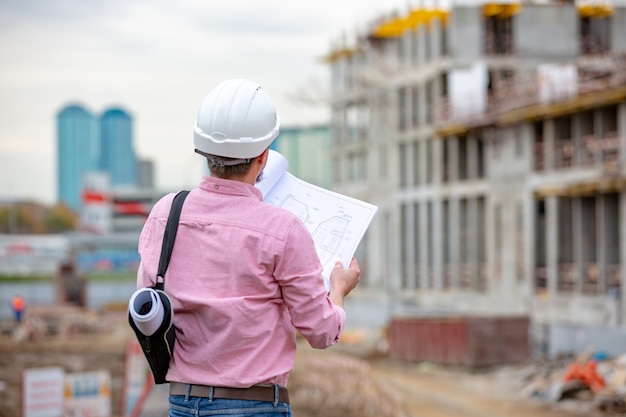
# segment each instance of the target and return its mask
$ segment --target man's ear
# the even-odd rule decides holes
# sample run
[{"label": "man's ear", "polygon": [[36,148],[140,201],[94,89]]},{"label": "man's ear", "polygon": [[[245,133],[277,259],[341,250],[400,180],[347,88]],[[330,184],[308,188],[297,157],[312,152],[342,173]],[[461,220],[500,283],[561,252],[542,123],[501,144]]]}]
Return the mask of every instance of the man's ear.
[{"label": "man's ear", "polygon": [[263,164],[265,164],[268,158],[269,152],[269,148],[266,148],[263,152],[263,153],[259,155],[256,159],[258,163]]}]

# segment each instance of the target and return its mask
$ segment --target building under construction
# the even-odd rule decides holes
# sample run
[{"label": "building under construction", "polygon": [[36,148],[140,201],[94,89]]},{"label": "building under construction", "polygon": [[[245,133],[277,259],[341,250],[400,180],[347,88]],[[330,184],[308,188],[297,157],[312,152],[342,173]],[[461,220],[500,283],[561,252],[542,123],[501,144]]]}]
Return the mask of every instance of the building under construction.
[{"label": "building under construction", "polygon": [[364,312],[378,311],[377,317],[424,314],[458,314],[529,315],[536,335],[550,339],[559,325],[575,325],[579,329],[610,328],[622,338],[626,331],[626,212],[626,4],[584,4],[560,3],[518,3],[453,6],[445,10],[416,8],[381,17],[359,33],[335,43],[326,58],[332,74],[332,152],[335,190],[379,205],[379,212],[357,254],[364,273],[358,300]]}]

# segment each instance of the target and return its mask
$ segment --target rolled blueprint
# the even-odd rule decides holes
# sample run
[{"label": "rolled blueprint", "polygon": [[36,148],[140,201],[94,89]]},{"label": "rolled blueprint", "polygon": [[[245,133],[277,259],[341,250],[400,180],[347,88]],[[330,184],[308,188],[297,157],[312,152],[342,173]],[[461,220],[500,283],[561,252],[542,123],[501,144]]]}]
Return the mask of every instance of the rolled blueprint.
[{"label": "rolled blueprint", "polygon": [[162,323],[164,318],[164,307],[158,294],[153,288],[143,288],[136,291],[131,297],[129,301],[129,311],[132,319],[139,330],[146,336],[150,336],[155,333]]}]

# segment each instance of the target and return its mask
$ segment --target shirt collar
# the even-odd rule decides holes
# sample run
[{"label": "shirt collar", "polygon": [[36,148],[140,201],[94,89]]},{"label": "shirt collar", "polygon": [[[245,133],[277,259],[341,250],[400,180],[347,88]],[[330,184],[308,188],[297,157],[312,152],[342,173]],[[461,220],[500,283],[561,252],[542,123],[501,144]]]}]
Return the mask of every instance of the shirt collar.
[{"label": "shirt collar", "polygon": [[220,178],[209,176],[204,176],[199,184],[199,188],[203,190],[216,193],[234,195],[255,197],[263,201],[262,192],[255,187],[241,181]]}]

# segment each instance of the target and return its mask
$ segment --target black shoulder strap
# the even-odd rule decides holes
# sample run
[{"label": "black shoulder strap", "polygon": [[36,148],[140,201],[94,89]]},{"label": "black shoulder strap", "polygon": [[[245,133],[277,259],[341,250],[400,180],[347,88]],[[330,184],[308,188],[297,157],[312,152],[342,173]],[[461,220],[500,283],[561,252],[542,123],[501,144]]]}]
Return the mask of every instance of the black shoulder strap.
[{"label": "black shoulder strap", "polygon": [[190,191],[184,190],[177,193],[173,200],[171,209],[168,218],[163,238],[159,263],[156,280],[155,289],[164,290],[164,279],[171,255],[178,227],[179,219],[183,204],[184,201]]}]

